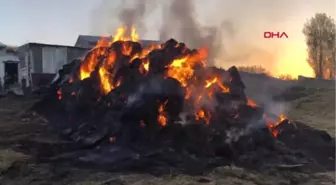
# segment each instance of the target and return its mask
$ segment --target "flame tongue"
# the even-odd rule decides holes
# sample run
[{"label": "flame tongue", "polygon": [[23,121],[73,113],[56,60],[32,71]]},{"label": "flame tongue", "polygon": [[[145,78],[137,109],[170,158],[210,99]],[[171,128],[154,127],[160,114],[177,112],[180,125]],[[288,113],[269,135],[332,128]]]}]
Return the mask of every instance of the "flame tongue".
[{"label": "flame tongue", "polygon": [[167,122],[167,116],[166,118],[165,108],[168,102],[169,101],[165,101],[164,103],[159,106],[158,113],[159,113],[158,116],[157,120],[158,122],[161,126],[166,126]]},{"label": "flame tongue", "polygon": [[[116,33],[112,40],[107,39],[109,38],[103,37],[98,41],[96,45],[91,51],[90,56],[85,59],[84,60],[80,68],[80,79],[82,80],[89,77],[90,75],[95,69],[99,61],[98,58],[103,55],[104,55],[106,50],[105,48],[110,46],[114,43],[118,41],[131,41],[135,42],[139,41],[139,37],[134,27],[131,28],[131,32],[130,37],[127,33],[127,27],[123,26],[123,27],[118,28]],[[127,42],[124,42],[121,51],[122,49],[122,54],[126,55],[130,55],[132,51],[132,46],[127,44]],[[106,69],[102,69],[100,73],[105,74]],[[104,68],[109,67],[109,65],[104,65]],[[109,62],[110,66],[113,65],[114,64]],[[103,81],[108,81],[104,79]],[[115,60],[115,55],[114,58]]]},{"label": "flame tongue", "polygon": [[130,34],[128,33],[129,31],[126,26],[123,26],[119,28],[118,27],[117,32],[113,38],[112,44],[113,43],[119,41],[130,41],[137,42],[139,41],[139,37],[136,31],[135,27],[132,26],[131,29]]},{"label": "flame tongue", "polygon": [[202,109],[196,113],[196,120],[204,120],[206,124],[209,124],[210,122],[211,117],[210,112],[207,112]]},{"label": "flame tongue", "polygon": [[[279,129],[279,125],[283,123],[286,119],[287,121],[288,119],[285,115],[281,114],[280,115],[278,120],[274,121],[271,119],[270,119],[265,113],[263,117],[266,122],[266,125],[271,133],[272,133],[273,136],[276,137],[278,136],[280,131]],[[289,121],[287,122],[290,123]]]}]

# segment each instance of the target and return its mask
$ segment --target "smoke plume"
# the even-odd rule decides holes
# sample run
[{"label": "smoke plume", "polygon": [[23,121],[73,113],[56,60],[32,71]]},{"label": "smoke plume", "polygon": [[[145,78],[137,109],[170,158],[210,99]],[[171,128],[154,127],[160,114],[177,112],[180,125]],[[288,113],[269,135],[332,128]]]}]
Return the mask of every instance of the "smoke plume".
[{"label": "smoke plume", "polygon": [[92,34],[98,35],[113,34],[112,32],[121,25],[124,25],[128,27],[135,26],[137,30],[140,34],[146,34],[146,27],[144,23],[145,18],[151,11],[156,9],[157,4],[156,0],[130,0],[126,1],[114,0],[113,1],[109,0],[102,0],[98,6],[93,12],[92,17],[92,28],[91,30]]},{"label": "smoke plume", "polygon": [[[115,30],[121,24],[132,25],[136,26],[141,38],[148,38],[152,40],[164,40],[172,37],[187,44],[190,48],[197,48],[201,46],[207,46],[210,52],[209,61],[213,65],[216,58],[215,64],[219,66],[226,67],[233,65],[261,65],[270,70],[276,67],[276,63],[287,41],[264,40],[263,37],[263,31],[285,31],[289,36],[289,40],[293,38],[302,36],[301,30],[305,20],[314,15],[315,12],[325,12],[331,16],[335,16],[335,10],[326,10],[330,7],[335,7],[335,2],[331,0],[321,3],[317,0],[306,1],[304,0],[283,0],[279,1],[261,0],[248,1],[244,0],[146,0],[130,0],[126,1],[118,0],[101,0],[101,2],[94,12],[93,19],[92,30],[94,34],[105,34]],[[307,11],[312,12],[311,16],[306,14]],[[302,15],[308,16],[302,20]],[[302,25],[298,24],[302,21]]]},{"label": "smoke plume", "polygon": [[[160,32],[160,40],[167,40],[168,38],[173,36],[172,33],[176,34],[175,36],[177,39],[187,43],[188,46],[192,48],[198,48],[204,46],[209,49],[209,53],[208,64],[213,64],[214,59],[217,57],[218,53],[221,49],[221,44],[222,42],[220,30],[220,25],[216,26],[210,26],[206,27],[201,24],[197,21],[196,10],[192,0],[172,0],[168,7],[164,8],[163,15],[162,26]],[[223,22],[222,26],[231,25],[229,22]],[[233,32],[231,27],[231,32]]]}]

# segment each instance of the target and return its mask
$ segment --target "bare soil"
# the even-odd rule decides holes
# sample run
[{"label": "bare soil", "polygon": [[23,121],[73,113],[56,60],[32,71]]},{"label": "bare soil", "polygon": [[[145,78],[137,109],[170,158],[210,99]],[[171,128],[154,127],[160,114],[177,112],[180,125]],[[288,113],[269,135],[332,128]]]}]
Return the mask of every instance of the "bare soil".
[{"label": "bare soil", "polygon": [[[13,185],[26,185],[30,184],[37,185],[57,184],[86,185],[117,185],[124,184],[139,185],[164,184],[171,185],[175,184],[192,185],[200,184],[217,185],[231,184],[258,185],[277,184],[281,185],[300,184],[312,185],[319,184],[335,184],[335,179],[334,172],[327,171],[319,173],[294,171],[287,169],[275,171],[263,172],[253,171],[232,166],[218,167],[211,172],[202,176],[191,176],[173,173],[161,176],[156,176],[152,174],[128,173],[129,174],[114,173],[102,170],[75,167],[70,164],[61,164],[40,160],[44,156],[53,155],[60,150],[60,146],[64,143],[52,130],[44,119],[30,119],[25,116],[26,112],[37,100],[33,98],[26,98],[10,96],[0,98],[0,184],[4,185],[8,184]],[[314,92],[304,93],[290,101],[291,107],[289,118],[295,120],[299,120],[314,127],[325,130],[334,136],[335,130],[335,89],[328,90],[315,90]],[[289,96],[295,96],[295,92],[289,92]]]}]

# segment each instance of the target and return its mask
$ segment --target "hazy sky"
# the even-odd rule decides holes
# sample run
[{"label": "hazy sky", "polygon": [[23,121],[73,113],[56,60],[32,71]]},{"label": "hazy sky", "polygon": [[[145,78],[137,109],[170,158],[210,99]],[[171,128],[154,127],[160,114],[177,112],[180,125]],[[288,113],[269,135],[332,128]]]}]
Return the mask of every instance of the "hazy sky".
[{"label": "hazy sky", "polygon": [[[195,17],[201,25],[218,24],[225,19],[232,23],[232,35],[223,38],[223,43],[225,46],[225,57],[223,53],[223,60],[232,61],[238,61],[242,64],[260,60],[284,60],[289,61],[294,60],[305,60],[305,50],[304,37],[302,34],[302,29],[304,22],[318,12],[326,13],[334,18],[335,16],[335,0],[192,0],[197,7],[197,11]],[[101,34],[114,31],[109,29],[115,28],[119,25],[115,17],[120,0],[28,0],[0,0],[0,21],[2,24],[0,31],[0,42],[11,45],[20,45],[29,42],[37,42],[57,44],[73,45],[79,34]],[[145,31],[140,31],[142,38],[157,39],[161,23],[161,9],[156,6],[152,6],[146,10],[149,12],[144,20],[146,27]],[[263,37],[263,31],[285,31],[290,38],[286,40],[265,40]],[[285,65],[284,62],[270,62],[269,65],[264,62],[261,64],[278,69],[280,68],[275,65]],[[161,4],[172,0],[150,0],[157,2],[154,4]],[[289,67],[291,62],[287,62]]]},{"label": "hazy sky", "polygon": [[[107,27],[97,32],[97,28],[92,27],[96,25],[93,19],[95,19],[95,14],[101,14],[101,7],[106,11],[114,12],[113,8],[115,8],[120,4],[121,0],[59,0],[55,1],[41,0],[14,0],[0,0],[0,21],[2,24],[0,31],[0,42],[11,45],[20,45],[29,42],[37,42],[59,44],[73,45],[79,34],[91,34],[93,30],[96,33],[106,31],[113,20],[105,20],[110,18],[105,15],[101,15]],[[149,38],[157,39],[157,29],[145,36]],[[156,18],[161,15],[157,12],[151,17]],[[211,11],[211,7],[209,7],[208,13]],[[113,26],[117,27],[120,25],[116,24]],[[103,6],[108,3],[108,7]],[[97,19],[96,22],[103,21]],[[150,26],[152,22],[148,21]],[[109,30],[112,32],[115,30]]]},{"label": "hazy sky", "polygon": [[[19,45],[28,42],[42,42],[60,44],[73,44],[78,34],[89,34],[92,30],[92,18],[93,10],[99,6],[101,0],[59,0],[55,1],[39,0],[0,0],[0,21],[2,24],[0,31],[0,42],[13,45]],[[263,10],[256,12],[255,19],[251,24],[257,25],[253,24],[259,20],[262,25],[263,21],[269,19],[261,14],[268,16],[270,11],[275,14],[282,14],[283,18],[279,27],[284,27],[284,29],[292,31],[290,37],[298,37],[301,33],[303,22],[317,12],[325,12],[334,17],[335,11],[335,0],[273,0],[272,5],[262,5]],[[266,1],[254,0],[222,0],[218,0],[193,0],[201,4],[198,12],[200,20],[212,20],[216,18],[214,14],[218,9],[218,4],[222,6],[223,14],[228,10],[228,15],[232,15],[233,10],[242,15],[239,19],[244,19],[251,15],[247,15],[251,10],[243,11],[246,9],[252,9],[255,7],[250,7],[251,4],[259,4]],[[293,6],[289,9],[282,7],[277,7],[275,1],[282,1],[293,2]],[[153,30],[152,35],[156,37],[156,30]],[[108,0],[115,1],[117,5],[120,0]],[[238,6],[236,10],[230,8]],[[287,6],[284,2],[282,6]],[[275,27],[272,24],[270,28]],[[153,18],[158,16],[153,15]]]},{"label": "hazy sky", "polygon": [[84,33],[88,33],[89,27],[90,12],[97,2],[94,0],[59,0],[55,1],[51,0],[0,0],[0,21],[2,24],[0,31],[0,42],[13,45],[20,45],[29,42],[37,42],[61,44],[73,44],[78,34]]}]

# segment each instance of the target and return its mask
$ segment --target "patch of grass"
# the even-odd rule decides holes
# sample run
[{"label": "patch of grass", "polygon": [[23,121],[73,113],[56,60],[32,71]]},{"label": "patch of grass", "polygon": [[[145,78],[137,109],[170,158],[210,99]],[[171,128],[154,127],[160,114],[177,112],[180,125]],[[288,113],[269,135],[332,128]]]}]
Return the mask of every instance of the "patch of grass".
[{"label": "patch of grass", "polygon": [[24,160],[28,159],[28,156],[14,151],[10,149],[1,149],[0,152],[0,174],[3,174],[5,172],[15,164],[15,163],[24,161]]},{"label": "patch of grass", "polygon": [[303,86],[297,85],[295,86],[293,86],[285,90],[279,94],[274,97],[274,99],[278,100],[289,101],[293,101],[302,98],[321,92],[332,91],[334,92],[334,89],[313,88],[311,88]]},{"label": "patch of grass", "polygon": [[297,99],[291,102],[291,109],[288,116],[291,119],[300,121],[316,128],[325,130],[331,134],[331,135],[335,135],[335,90],[319,90],[314,92],[306,93],[307,95],[303,97]]}]

